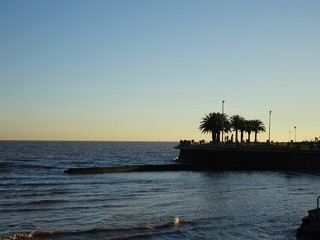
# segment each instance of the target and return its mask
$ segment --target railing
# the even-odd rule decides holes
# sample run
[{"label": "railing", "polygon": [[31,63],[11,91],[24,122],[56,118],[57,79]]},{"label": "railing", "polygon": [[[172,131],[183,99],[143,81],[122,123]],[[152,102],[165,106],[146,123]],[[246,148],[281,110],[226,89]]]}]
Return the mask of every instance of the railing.
[{"label": "railing", "polygon": [[273,142],[270,144],[263,142],[257,142],[259,143],[251,142],[230,142],[219,143],[207,142],[204,140],[197,141],[191,140],[180,140],[180,141],[179,145],[175,148],[184,147],[192,147],[200,145],[203,147],[209,147],[213,146],[218,147],[247,147],[256,148],[256,149],[261,147],[265,149],[266,148],[288,149],[301,150],[305,150],[320,151],[320,141],[316,142]]}]

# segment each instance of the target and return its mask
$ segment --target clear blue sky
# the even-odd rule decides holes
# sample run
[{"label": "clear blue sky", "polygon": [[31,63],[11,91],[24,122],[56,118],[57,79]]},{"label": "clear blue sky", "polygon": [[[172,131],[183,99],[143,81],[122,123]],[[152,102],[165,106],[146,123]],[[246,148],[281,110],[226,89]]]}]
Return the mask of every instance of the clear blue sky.
[{"label": "clear blue sky", "polygon": [[[268,126],[269,111],[272,110],[271,139],[281,141],[289,141],[289,130],[293,139],[294,126],[297,126],[297,140],[303,140],[320,136],[320,112],[319,108],[320,88],[320,0],[276,0],[266,1],[244,0],[211,1],[165,0],[117,0],[113,1],[53,0],[7,1],[1,0],[0,8],[0,139],[75,140],[156,140],[203,139],[210,140],[210,135],[201,134],[198,129],[201,119],[207,112],[221,112],[221,101],[225,99],[225,112],[229,115],[239,114],[248,119],[260,119]],[[263,142],[269,137],[267,133],[259,135]]]}]

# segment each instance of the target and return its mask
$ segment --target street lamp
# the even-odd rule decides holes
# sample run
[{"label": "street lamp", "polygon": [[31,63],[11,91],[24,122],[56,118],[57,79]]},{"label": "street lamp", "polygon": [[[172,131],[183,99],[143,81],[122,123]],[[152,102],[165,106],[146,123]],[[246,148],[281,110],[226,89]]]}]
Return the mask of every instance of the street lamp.
[{"label": "street lamp", "polygon": [[291,142],[291,131],[289,131],[289,142]]},{"label": "street lamp", "polygon": [[270,133],[271,130],[271,113],[273,112],[269,111],[269,144],[271,143],[270,140],[271,131]]},{"label": "street lamp", "polygon": [[296,141],[296,126],[294,126],[295,134],[295,143]]},{"label": "street lamp", "polygon": [[222,100],[222,141],[221,141],[223,144],[224,140],[224,102],[226,101]]}]

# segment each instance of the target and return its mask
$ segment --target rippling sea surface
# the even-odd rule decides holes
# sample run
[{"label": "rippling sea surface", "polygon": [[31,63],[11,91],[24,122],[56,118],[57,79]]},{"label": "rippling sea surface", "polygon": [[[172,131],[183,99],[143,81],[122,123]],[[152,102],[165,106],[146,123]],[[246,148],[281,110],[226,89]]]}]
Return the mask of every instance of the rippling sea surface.
[{"label": "rippling sea surface", "polygon": [[[173,148],[178,143],[166,142],[64,142],[0,141],[0,239],[59,239],[63,240],[80,239],[289,239],[296,239],[295,233],[301,222],[301,218],[306,215],[308,210],[316,207],[316,199],[320,193],[320,175],[295,172],[155,172],[72,175],[63,172],[68,168],[124,165],[133,164],[170,164],[179,152]],[[176,216],[181,220],[179,224],[171,223]]]}]

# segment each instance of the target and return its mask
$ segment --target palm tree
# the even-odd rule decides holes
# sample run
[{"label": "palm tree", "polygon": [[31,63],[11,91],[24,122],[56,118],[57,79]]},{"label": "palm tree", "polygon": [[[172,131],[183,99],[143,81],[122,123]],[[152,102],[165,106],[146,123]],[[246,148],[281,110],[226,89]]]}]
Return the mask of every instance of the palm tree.
[{"label": "palm tree", "polygon": [[224,115],[224,126],[223,124],[224,128],[223,130],[226,134],[227,133],[230,131],[231,131],[231,124],[229,120],[228,119],[227,115],[225,113]]},{"label": "palm tree", "polygon": [[230,117],[230,123],[231,127],[235,132],[235,141],[238,142],[238,132],[241,128],[242,125],[245,120],[242,116],[238,115],[234,115]]},{"label": "palm tree", "polygon": [[257,134],[260,132],[265,132],[266,130],[264,125],[262,121],[255,119],[257,120],[251,120],[252,122],[252,130],[255,134],[255,142],[257,142]]},{"label": "palm tree", "polygon": [[245,130],[248,134],[248,142],[250,142],[251,131],[252,133],[254,130],[253,120],[246,120],[246,128],[245,126],[246,130]]},{"label": "palm tree", "polygon": [[240,122],[239,123],[238,128],[240,132],[241,136],[240,134],[240,142],[243,142],[244,133],[247,129],[247,120],[243,118],[242,118]]},{"label": "palm tree", "polygon": [[[217,112],[218,113],[210,113],[203,117],[200,123],[199,130],[203,133],[211,133],[212,135],[212,140],[215,144],[216,143],[220,141],[220,133],[222,130],[222,114]],[[230,127],[230,125],[226,115],[224,114],[223,113],[224,121],[224,131],[227,132],[229,131]]]}]

